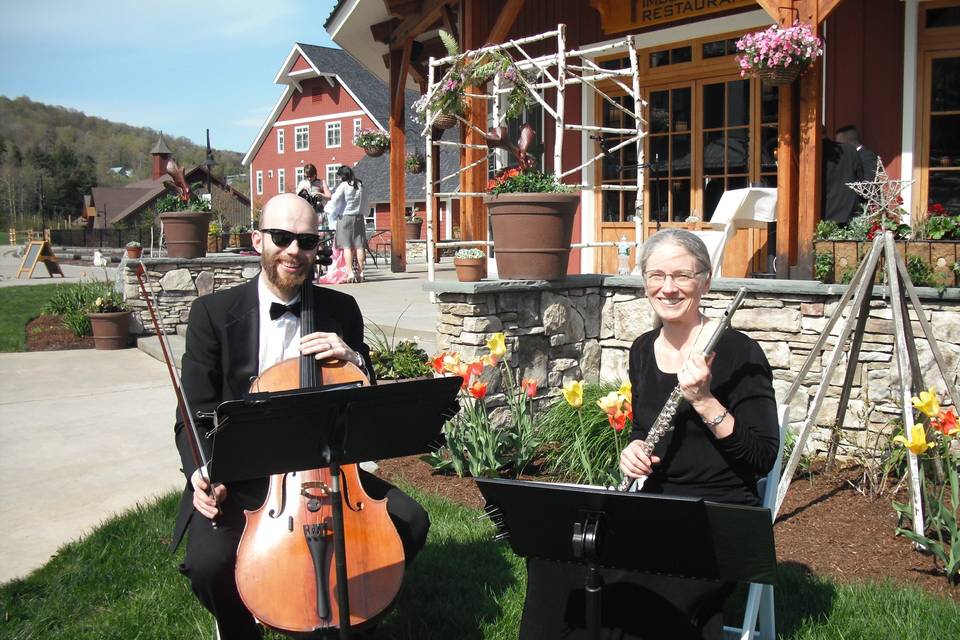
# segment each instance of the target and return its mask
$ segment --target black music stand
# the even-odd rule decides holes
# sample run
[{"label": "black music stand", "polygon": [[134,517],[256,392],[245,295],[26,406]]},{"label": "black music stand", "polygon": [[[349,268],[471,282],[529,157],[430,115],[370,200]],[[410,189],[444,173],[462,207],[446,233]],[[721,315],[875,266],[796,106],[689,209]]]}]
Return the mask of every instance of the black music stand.
[{"label": "black music stand", "polygon": [[339,465],[425,453],[434,449],[440,441],[443,423],[457,412],[456,397],[463,380],[459,377],[444,377],[365,387],[352,383],[274,393],[251,394],[244,399],[223,402],[216,409],[212,434],[214,439],[209,467],[210,481],[215,482],[236,481],[329,466],[331,474],[330,496],[333,516],[334,553],[336,561],[340,639],[350,638],[348,596]]},{"label": "black music stand", "polygon": [[585,565],[586,622],[589,635],[599,637],[602,591],[599,567],[713,580],[729,580],[774,584],[776,579],[776,558],[771,517],[768,509],[710,502],[699,499],[623,492],[583,486],[507,480],[476,478],[478,487],[488,503],[488,512],[517,555]]}]

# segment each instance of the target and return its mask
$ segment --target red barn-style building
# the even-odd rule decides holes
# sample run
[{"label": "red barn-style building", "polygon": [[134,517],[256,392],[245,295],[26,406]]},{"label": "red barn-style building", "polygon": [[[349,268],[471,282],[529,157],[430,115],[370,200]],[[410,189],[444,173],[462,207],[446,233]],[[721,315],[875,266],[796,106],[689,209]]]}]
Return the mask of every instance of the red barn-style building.
[{"label": "red barn-style building", "polygon": [[[383,230],[389,228],[390,212],[389,176],[391,171],[389,153],[374,159],[353,144],[354,134],[361,129],[386,129],[389,114],[388,91],[384,83],[360,65],[350,54],[343,50],[298,43],[293,47],[274,79],[284,90],[244,158],[243,164],[249,167],[250,195],[255,217],[268,199],[280,193],[293,192],[303,176],[303,167],[310,162],[317,167],[319,177],[326,180],[332,191],[336,183],[336,171],[342,165],[350,166],[363,182],[370,208],[366,215],[368,231]],[[423,175],[409,177],[406,184],[405,213],[423,213]],[[452,210],[448,202],[441,217],[443,237],[451,237],[457,224],[456,216],[446,216],[445,211]],[[413,150],[419,134],[416,123],[411,123],[409,154]],[[451,154],[441,162],[451,165],[446,174],[453,173],[457,158]],[[408,91],[406,96],[407,108],[419,96],[415,91]],[[377,242],[381,244],[390,242],[389,232],[378,235]]]}]

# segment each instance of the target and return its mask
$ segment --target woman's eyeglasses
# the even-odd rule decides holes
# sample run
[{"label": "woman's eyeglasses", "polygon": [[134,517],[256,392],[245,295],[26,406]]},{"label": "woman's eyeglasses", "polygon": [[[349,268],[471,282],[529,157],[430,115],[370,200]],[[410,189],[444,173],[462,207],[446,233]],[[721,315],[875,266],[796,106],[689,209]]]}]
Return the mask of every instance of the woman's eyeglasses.
[{"label": "woman's eyeglasses", "polygon": [[319,243],[319,235],[307,233],[295,233],[281,229],[261,229],[261,233],[269,233],[274,244],[281,248],[286,248],[296,239],[299,248],[303,250],[311,250],[317,247]]},{"label": "woman's eyeglasses", "polygon": [[668,274],[664,272],[655,270],[643,273],[645,282],[648,286],[662,286],[668,277],[672,280],[674,284],[681,287],[688,285],[692,282],[705,271],[679,271]]}]

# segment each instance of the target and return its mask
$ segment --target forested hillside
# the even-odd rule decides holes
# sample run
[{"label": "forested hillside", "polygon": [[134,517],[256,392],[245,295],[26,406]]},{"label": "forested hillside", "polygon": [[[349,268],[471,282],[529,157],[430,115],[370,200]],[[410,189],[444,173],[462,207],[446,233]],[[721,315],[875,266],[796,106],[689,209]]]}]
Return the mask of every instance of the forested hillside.
[{"label": "forested hillside", "polygon": [[[0,95],[0,227],[16,226],[21,219],[40,213],[40,196],[42,183],[43,210],[47,220],[74,218],[82,212],[83,196],[93,186],[118,186],[150,176],[151,162],[150,149],[157,142],[158,130],[112,122],[71,109],[35,102],[25,97],[11,99]],[[205,147],[196,145],[187,138],[165,134],[165,138],[173,154],[183,166],[192,167],[202,162],[206,154]],[[214,175],[225,176],[245,173],[240,163],[243,156],[239,153],[214,149]],[[131,172],[130,177],[110,170],[119,166]],[[215,123],[211,123],[213,141],[215,145]],[[245,184],[236,185],[241,192],[247,192]]]}]

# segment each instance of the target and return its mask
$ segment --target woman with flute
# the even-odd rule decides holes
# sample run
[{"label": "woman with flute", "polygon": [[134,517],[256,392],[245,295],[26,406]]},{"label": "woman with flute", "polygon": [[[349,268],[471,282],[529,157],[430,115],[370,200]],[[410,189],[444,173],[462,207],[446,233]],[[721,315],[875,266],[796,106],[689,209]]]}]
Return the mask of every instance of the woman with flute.
[{"label": "woman with flute", "polygon": [[[747,505],[760,505],[756,482],[773,466],[780,446],[777,412],[771,370],[763,351],[753,339],[728,328],[716,343],[713,356],[704,357],[703,350],[712,333],[711,323],[700,310],[701,297],[711,288],[710,256],[702,240],[686,230],[668,229],[649,237],[638,256],[648,299],[657,319],[654,329],[637,337],[630,350],[628,366],[634,416],[630,442],[621,453],[620,468],[626,478],[646,477],[641,492],[703,498],[713,501]],[[685,639],[722,638],[722,605],[736,586],[732,583],[609,570],[604,571],[602,638]],[[521,639],[586,637],[583,616],[582,568],[532,560],[528,566],[528,597],[521,626]],[[642,442],[677,384],[684,396],[672,421],[673,426],[648,454]],[[658,553],[655,549],[637,549],[637,553]]]}]

